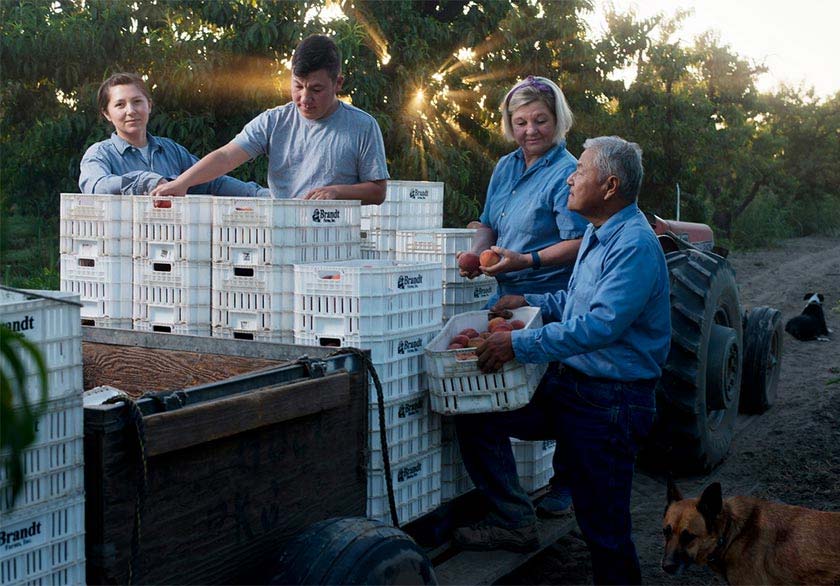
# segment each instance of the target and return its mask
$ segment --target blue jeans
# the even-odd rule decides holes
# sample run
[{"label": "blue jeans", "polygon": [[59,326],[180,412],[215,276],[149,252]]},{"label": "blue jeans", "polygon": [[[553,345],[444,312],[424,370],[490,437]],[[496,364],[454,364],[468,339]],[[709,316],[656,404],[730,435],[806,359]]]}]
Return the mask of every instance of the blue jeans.
[{"label": "blue jeans", "polygon": [[493,521],[505,526],[516,527],[536,522],[536,516],[529,497],[519,484],[509,436],[525,440],[555,439],[567,470],[577,522],[590,549],[595,584],[637,584],[641,579],[638,558],[631,537],[630,500],[635,459],[641,440],[649,433],[655,414],[655,381],[620,382],[592,378],[567,369],[560,370],[552,364],[528,405],[515,411],[456,416],[456,427],[463,461],[476,487],[491,503]]}]

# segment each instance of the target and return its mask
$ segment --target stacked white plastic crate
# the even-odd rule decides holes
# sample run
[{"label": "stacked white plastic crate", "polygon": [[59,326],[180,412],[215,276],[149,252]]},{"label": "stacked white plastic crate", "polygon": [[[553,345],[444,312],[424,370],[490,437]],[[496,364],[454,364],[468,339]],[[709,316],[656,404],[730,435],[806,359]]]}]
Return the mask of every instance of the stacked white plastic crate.
[{"label": "stacked white plastic crate", "polygon": [[525,441],[511,438],[511,441],[519,479],[523,489],[530,493],[534,492],[548,485],[553,473],[553,457],[555,449],[556,440]]},{"label": "stacked white plastic crate", "polygon": [[217,197],[213,199],[212,316],[213,336],[287,343],[294,343],[294,303],[295,283],[294,264],[358,259],[360,255],[360,227],[361,207],[359,201],[316,201]]},{"label": "stacked white plastic crate", "polygon": [[421,230],[398,230],[396,238],[396,258],[400,260],[424,262],[437,262],[442,266],[443,308],[443,320],[447,320],[454,315],[469,311],[476,311],[482,309],[491,296],[497,291],[496,279],[482,275],[472,280],[461,277],[456,257],[457,252],[470,250],[475,229],[451,229],[437,228]]},{"label": "stacked white plastic crate", "polygon": [[83,324],[97,326],[124,329],[132,329],[132,221],[133,213],[131,196],[72,194],[63,193],[60,202],[60,290],[79,295],[82,305],[80,315]]},{"label": "stacked white plastic crate", "polygon": [[443,215],[444,183],[440,182],[388,180],[387,184],[386,199],[380,206],[363,206],[362,211],[362,258],[371,259],[396,259],[396,230],[418,230],[442,227]]},{"label": "stacked white plastic crate", "polygon": [[212,196],[191,195],[186,197],[165,197],[133,196],[133,328],[138,330],[204,336],[210,336],[210,321],[211,238]]},{"label": "stacked white plastic crate", "polygon": [[[370,349],[372,362],[382,384],[390,463],[399,521],[407,522],[431,510],[441,503],[441,480],[440,417],[430,411],[424,364],[424,347],[440,329],[442,312],[441,271],[439,263],[414,263],[385,260],[355,260],[343,262],[295,266],[295,344],[352,347]],[[375,388],[371,380],[369,402],[369,431],[368,516],[385,521],[390,520],[379,435],[379,423]]]},{"label": "stacked white plastic crate", "polygon": [[455,421],[453,417],[442,417],[442,502],[446,502],[471,490],[474,486],[464,465],[460,454],[460,450],[456,434]]},{"label": "stacked white plastic crate", "polygon": [[[54,291],[36,292],[58,300],[45,299],[18,293],[0,291],[0,320],[35,344],[44,358],[48,373],[48,400],[45,413],[36,424],[36,440],[23,453],[24,486],[13,503],[10,482],[4,466],[0,470],[0,584],[34,584],[76,585],[85,583],[82,370],[80,314],[77,295]],[[41,388],[34,360],[25,353],[19,353],[26,371],[25,392],[30,404],[39,400]],[[14,401],[12,409],[20,406]]]}]

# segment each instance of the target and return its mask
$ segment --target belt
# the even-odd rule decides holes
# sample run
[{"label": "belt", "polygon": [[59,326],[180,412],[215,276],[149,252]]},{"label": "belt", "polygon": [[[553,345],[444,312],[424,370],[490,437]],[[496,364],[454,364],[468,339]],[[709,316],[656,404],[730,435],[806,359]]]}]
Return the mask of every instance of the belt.
[{"label": "belt", "polygon": [[584,373],[572,367],[562,363],[557,362],[551,364],[549,368],[553,367],[558,375],[562,374],[581,381],[586,381],[604,384],[612,384],[621,383],[632,384],[642,386],[655,386],[659,379],[637,379],[630,381],[593,376]]}]

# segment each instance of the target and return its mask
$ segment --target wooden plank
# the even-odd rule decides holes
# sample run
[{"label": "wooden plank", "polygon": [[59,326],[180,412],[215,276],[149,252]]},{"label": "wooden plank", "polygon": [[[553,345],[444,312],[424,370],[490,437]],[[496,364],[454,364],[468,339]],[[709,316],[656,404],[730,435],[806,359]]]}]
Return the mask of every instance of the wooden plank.
[{"label": "wooden plank", "polygon": [[256,391],[149,416],[144,419],[146,435],[146,450],[149,457],[226,437],[257,428],[314,414],[326,410],[348,405],[350,398],[349,374],[343,373],[317,379],[319,393],[312,395],[312,380],[286,385],[274,385]]},{"label": "wooden plank", "polygon": [[227,379],[237,375],[282,365],[286,361],[246,357],[191,352],[87,342],[82,345],[84,386],[86,390],[106,384],[117,388],[135,397],[149,391],[171,391]]},{"label": "wooden plank", "polygon": [[540,520],[538,526],[541,546],[539,550],[529,553],[517,553],[504,550],[482,551],[460,551],[453,556],[435,567],[435,573],[439,584],[465,585],[470,584],[480,585],[493,583],[510,573],[536,555],[541,551],[567,534],[577,526],[573,514],[556,519]]}]

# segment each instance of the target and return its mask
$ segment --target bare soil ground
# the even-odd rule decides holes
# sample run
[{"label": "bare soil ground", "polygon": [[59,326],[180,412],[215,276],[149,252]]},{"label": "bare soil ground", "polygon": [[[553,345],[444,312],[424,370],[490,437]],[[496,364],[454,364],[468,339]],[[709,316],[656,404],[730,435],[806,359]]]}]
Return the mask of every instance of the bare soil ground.
[{"label": "bare soil ground", "polygon": [[[709,476],[682,479],[677,482],[686,496],[696,496],[711,481],[720,481],[725,495],[745,494],[823,510],[840,511],[840,384],[826,384],[840,376],[840,313],[833,311],[840,299],[840,238],[809,237],[788,240],[771,249],[732,253],[729,258],[735,270],[743,307],[770,306],[782,311],[784,324],[804,308],[803,295],[807,292],[822,292],[825,297],[824,309],[829,329],[835,330],[829,342],[801,342],[784,333],[782,365],[776,404],[761,416],[740,416],[730,454]],[[722,580],[706,568],[692,568],[676,578],[664,573],[660,566],[662,552],[661,519],[665,504],[665,483],[662,477],[639,469],[634,483],[633,508],[634,537],[642,566],[642,581],[651,584],[724,584]],[[580,534],[574,531],[502,581],[511,584],[592,584],[592,577],[588,552]]]}]

